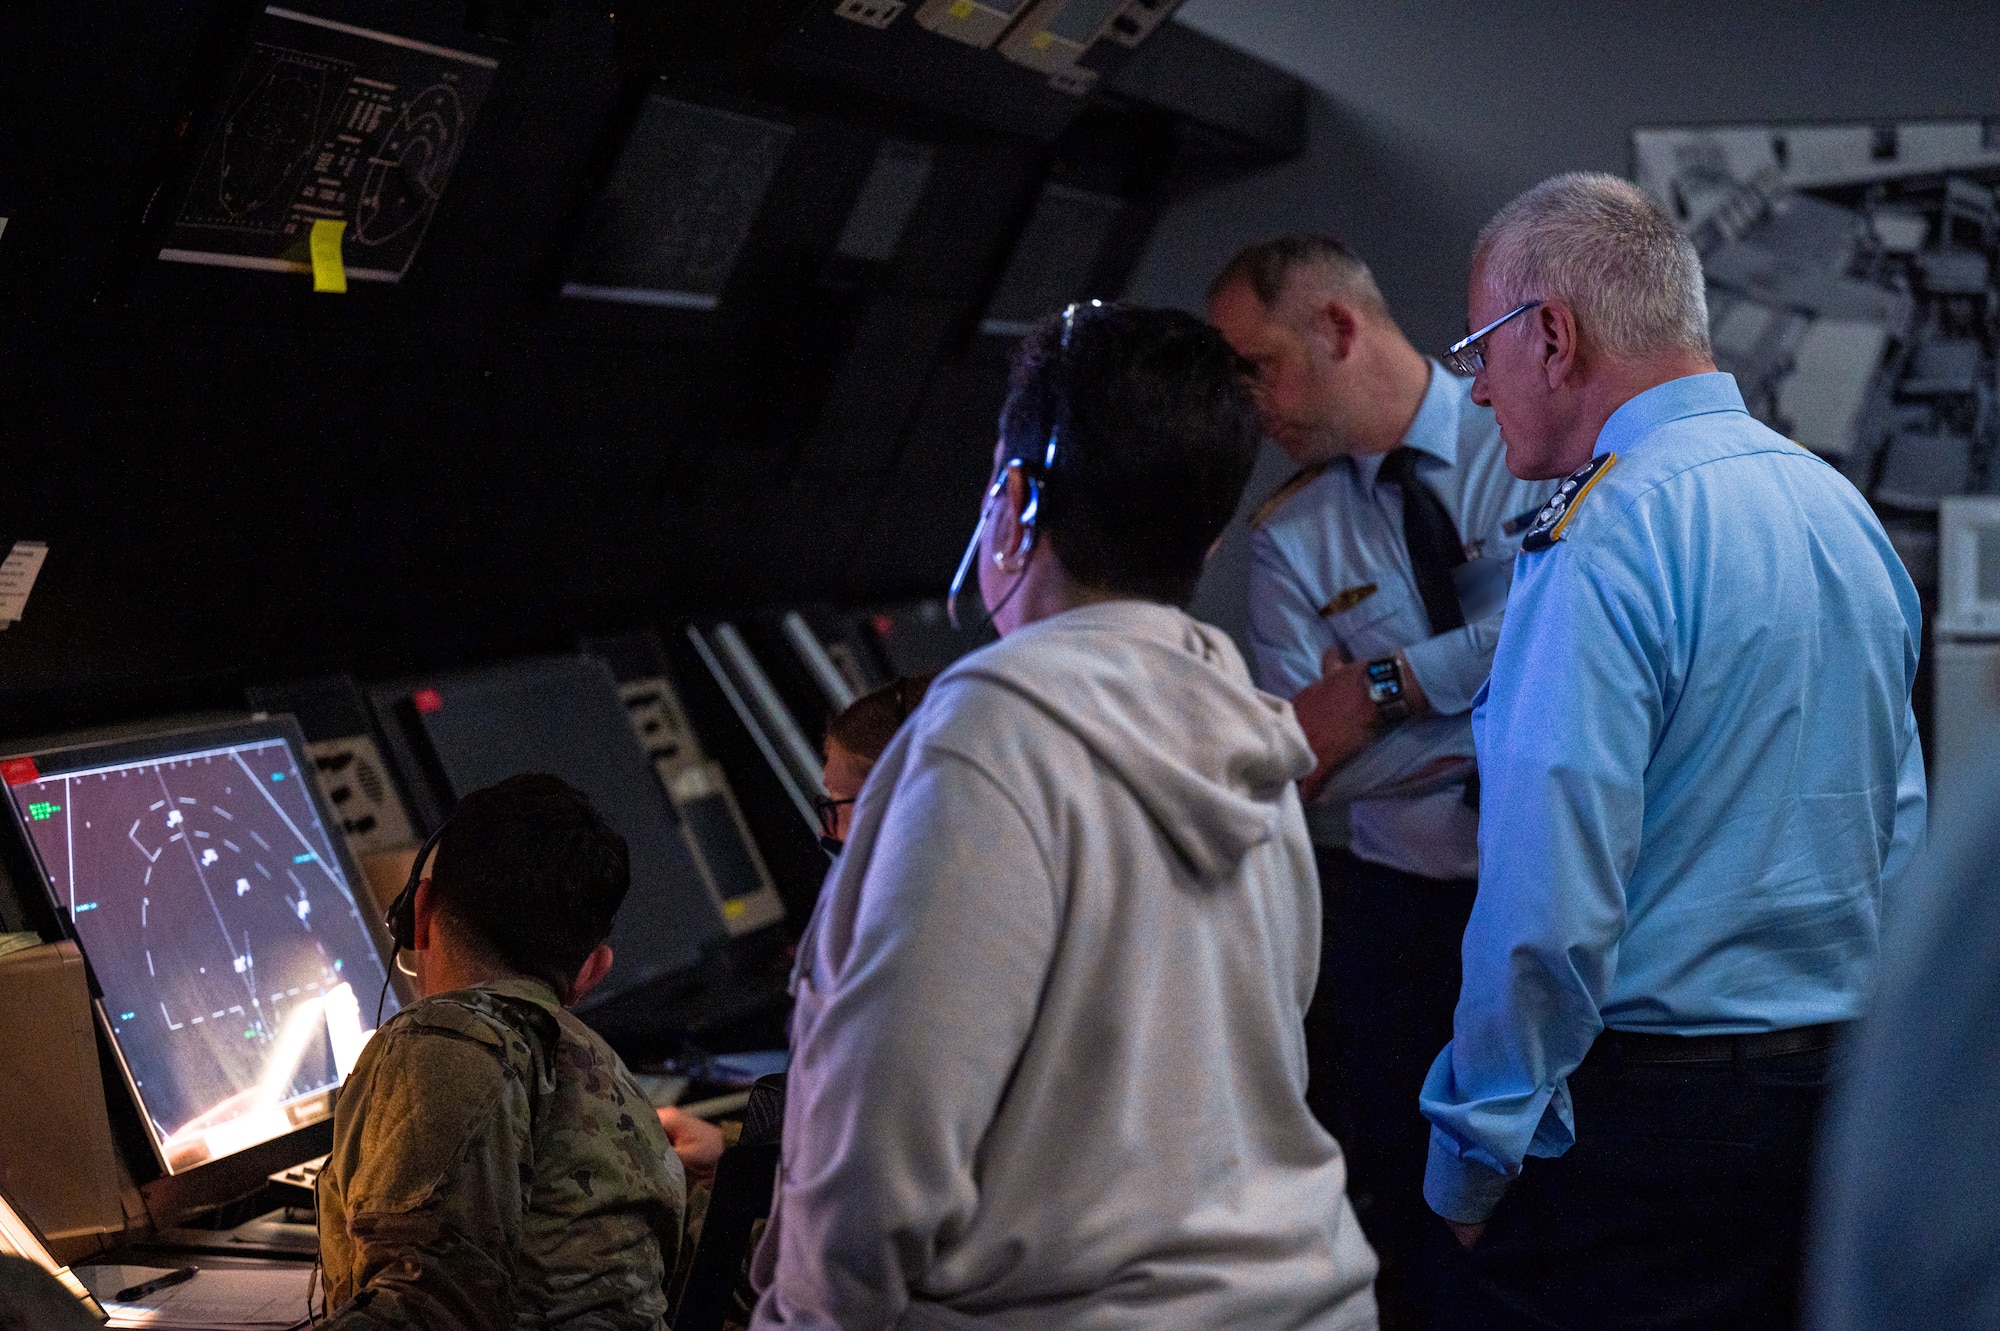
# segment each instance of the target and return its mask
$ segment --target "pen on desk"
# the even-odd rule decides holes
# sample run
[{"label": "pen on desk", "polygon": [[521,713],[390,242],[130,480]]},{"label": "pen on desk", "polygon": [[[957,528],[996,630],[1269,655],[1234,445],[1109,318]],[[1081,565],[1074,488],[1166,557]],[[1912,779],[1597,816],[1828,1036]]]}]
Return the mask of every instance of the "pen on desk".
[{"label": "pen on desk", "polygon": [[192,1279],[200,1269],[193,1266],[186,1266],[150,1280],[120,1290],[114,1297],[115,1302],[128,1303]]}]

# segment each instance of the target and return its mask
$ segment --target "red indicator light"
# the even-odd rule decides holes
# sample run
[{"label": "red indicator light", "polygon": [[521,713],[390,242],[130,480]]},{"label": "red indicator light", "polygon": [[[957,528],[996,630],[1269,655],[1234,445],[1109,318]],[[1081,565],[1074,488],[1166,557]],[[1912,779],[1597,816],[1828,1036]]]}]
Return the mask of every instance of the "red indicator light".
[{"label": "red indicator light", "polygon": [[0,778],[8,787],[32,783],[40,780],[38,770],[33,757],[19,757],[0,764]]},{"label": "red indicator light", "polygon": [[420,713],[434,713],[442,710],[443,701],[438,691],[432,688],[424,688],[416,691],[411,697],[416,711]]}]

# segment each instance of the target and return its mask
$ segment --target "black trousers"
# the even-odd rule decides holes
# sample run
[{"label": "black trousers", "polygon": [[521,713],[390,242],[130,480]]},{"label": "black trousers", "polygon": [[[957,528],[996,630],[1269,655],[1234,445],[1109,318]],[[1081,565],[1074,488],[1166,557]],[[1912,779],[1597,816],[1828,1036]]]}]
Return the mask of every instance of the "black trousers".
[{"label": "black trousers", "polygon": [[1435,1222],[1421,1193],[1430,1129],[1418,1108],[1418,1094],[1431,1063],[1450,1039],[1461,976],[1460,947],[1476,889],[1475,879],[1434,880],[1356,858],[1342,849],[1316,851],[1325,912],[1319,985],[1306,1019],[1309,1072],[1308,1101],[1320,1121],[1339,1141],[1347,1158],[1350,1198],[1382,1265],[1376,1288],[1383,1331],[1403,1331],[1425,1325],[1424,1303],[1434,1282],[1426,1268],[1438,1258],[1429,1242]]},{"label": "black trousers", "polygon": [[1570,1078],[1577,1142],[1559,1158],[1529,1158],[1470,1253],[1455,1246],[1440,1221],[1431,1232],[1439,1247],[1442,1297],[1436,1326],[1453,1331],[1622,1331],[1628,1329],[1706,1331],[1788,1331],[1797,1323],[1803,1228],[1819,1118],[1837,1049],[1705,1063],[1634,1063],[1600,1056],[1603,1042]]}]

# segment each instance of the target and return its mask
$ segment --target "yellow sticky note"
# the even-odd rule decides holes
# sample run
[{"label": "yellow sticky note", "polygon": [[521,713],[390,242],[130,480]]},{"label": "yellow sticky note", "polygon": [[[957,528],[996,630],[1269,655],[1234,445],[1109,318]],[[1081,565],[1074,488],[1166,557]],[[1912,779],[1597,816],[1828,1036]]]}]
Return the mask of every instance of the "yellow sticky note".
[{"label": "yellow sticky note", "polygon": [[344,220],[316,219],[309,237],[315,292],[343,293],[348,289],[341,247],[341,243],[346,224]]},{"label": "yellow sticky note", "polygon": [[972,17],[975,10],[974,0],[955,0],[949,10],[950,17],[955,20],[963,21]]}]

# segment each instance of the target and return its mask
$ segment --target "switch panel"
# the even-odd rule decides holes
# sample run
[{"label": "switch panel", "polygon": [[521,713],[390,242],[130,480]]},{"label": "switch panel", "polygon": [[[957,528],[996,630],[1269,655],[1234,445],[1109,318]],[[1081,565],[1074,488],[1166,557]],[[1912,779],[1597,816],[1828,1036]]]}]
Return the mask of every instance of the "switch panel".
[{"label": "switch panel", "polygon": [[703,753],[669,680],[662,676],[631,680],[619,686],[632,723],[681,819],[681,830],[702,874],[716,898],[729,933],[736,937],[783,920],[785,912],[773,879],[757,848],[722,768]]},{"label": "switch panel", "polygon": [[320,788],[333,809],[354,858],[359,863],[372,854],[410,849],[418,843],[411,821],[388,776],[384,761],[372,736],[356,735],[308,742],[307,747]]}]

